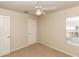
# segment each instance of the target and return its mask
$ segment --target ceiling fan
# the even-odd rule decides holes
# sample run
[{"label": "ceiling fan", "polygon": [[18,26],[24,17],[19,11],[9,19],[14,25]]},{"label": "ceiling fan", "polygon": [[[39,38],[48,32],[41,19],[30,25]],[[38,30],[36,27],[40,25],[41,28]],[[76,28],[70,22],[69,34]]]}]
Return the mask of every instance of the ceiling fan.
[{"label": "ceiling fan", "polygon": [[38,16],[46,14],[45,12],[47,11],[51,11],[56,9],[56,7],[49,7],[45,8],[41,5],[39,1],[36,2],[38,3],[36,3],[34,8],[36,9],[36,13],[34,13]]}]

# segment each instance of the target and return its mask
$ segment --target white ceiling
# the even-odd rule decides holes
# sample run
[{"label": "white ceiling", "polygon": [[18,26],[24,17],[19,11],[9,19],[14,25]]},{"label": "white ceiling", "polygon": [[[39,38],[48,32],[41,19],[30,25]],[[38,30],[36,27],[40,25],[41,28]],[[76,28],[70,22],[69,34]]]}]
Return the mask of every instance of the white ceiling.
[{"label": "white ceiling", "polygon": [[[3,8],[15,11],[22,12],[28,11],[29,13],[30,14],[35,15],[36,10],[34,9],[36,8],[34,8],[37,2],[38,1],[0,1],[0,8]],[[39,4],[44,8],[55,7],[57,8],[53,10],[49,10],[45,11],[46,13],[51,12],[58,11],[63,9],[70,8],[76,6],[78,6],[79,4],[79,2],[77,1],[40,1]]]}]

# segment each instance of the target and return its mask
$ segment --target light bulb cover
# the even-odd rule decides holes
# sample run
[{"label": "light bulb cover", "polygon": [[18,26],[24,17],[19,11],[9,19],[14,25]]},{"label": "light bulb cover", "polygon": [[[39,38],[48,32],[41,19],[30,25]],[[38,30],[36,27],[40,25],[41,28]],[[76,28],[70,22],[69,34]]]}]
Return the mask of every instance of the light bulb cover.
[{"label": "light bulb cover", "polygon": [[36,16],[37,14],[38,16],[42,14],[41,10],[39,8],[36,12]]}]

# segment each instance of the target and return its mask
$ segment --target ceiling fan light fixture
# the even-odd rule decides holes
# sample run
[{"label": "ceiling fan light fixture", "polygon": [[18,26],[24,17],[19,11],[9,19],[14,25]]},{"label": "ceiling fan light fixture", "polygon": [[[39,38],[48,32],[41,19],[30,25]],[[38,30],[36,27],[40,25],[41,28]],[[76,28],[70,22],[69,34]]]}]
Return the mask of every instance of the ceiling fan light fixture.
[{"label": "ceiling fan light fixture", "polygon": [[37,9],[36,14],[38,16],[40,16],[42,13],[40,9]]},{"label": "ceiling fan light fixture", "polygon": [[36,6],[35,6],[36,9],[40,7]]}]

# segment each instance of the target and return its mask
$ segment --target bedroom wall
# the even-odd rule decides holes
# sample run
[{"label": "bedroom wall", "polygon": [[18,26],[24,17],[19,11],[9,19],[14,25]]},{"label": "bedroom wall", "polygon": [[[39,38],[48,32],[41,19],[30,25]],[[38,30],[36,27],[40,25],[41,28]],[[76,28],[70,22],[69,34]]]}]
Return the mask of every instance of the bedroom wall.
[{"label": "bedroom wall", "polygon": [[72,8],[66,9],[56,12],[44,15],[45,16],[41,16],[37,19],[39,19],[38,22],[38,40],[39,42],[48,46],[52,48],[54,48],[58,50],[73,56],[79,56],[79,46],[75,46],[67,44],[66,45],[65,38],[65,28],[66,24],[65,26],[66,21],[66,17],[77,16],[79,16],[79,6],[75,7]]},{"label": "bedroom wall", "polygon": [[[11,51],[15,51],[16,50],[27,46],[31,44],[35,43],[37,38],[33,39],[32,38],[32,43],[29,43],[28,45],[29,40],[28,39],[28,34],[29,36],[28,31],[28,20],[30,19],[34,20],[35,24],[37,21],[36,17],[34,17],[34,16],[23,13],[16,12],[9,10],[0,8],[0,15],[3,15],[10,16],[11,24],[11,41],[10,39],[11,43],[10,41],[11,46],[10,44],[11,48]],[[35,28],[36,30],[36,27]]]}]

